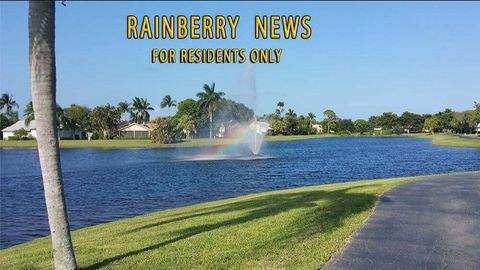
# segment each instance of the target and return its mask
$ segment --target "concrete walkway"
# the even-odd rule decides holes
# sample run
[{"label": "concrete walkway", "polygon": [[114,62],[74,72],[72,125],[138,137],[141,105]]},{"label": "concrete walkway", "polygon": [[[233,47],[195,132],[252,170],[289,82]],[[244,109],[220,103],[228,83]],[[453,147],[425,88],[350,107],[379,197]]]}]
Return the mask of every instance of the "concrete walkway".
[{"label": "concrete walkway", "polygon": [[428,180],[415,182],[402,185],[385,193],[382,197],[374,213],[357,233],[353,235],[349,244],[329,261],[323,269],[456,269],[480,269],[480,172],[458,175],[434,177]]}]

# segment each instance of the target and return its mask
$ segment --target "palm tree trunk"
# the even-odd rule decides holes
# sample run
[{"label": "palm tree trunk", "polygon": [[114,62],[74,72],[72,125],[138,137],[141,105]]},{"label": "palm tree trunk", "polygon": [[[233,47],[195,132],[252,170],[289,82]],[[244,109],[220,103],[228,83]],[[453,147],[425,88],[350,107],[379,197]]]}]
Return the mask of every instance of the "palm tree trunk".
[{"label": "palm tree trunk", "polygon": [[60,160],[56,112],[56,77],[55,54],[55,5],[54,1],[39,2],[30,0],[29,11],[29,43],[30,65],[30,78],[32,98],[36,121],[38,150],[43,181],[49,224],[50,228],[55,269],[76,269],[77,267],[70,235],[63,185]]},{"label": "palm tree trunk", "polygon": [[210,134],[209,136],[211,140],[213,137],[213,133],[212,135],[213,129],[213,112],[211,109],[209,112],[209,120]]}]

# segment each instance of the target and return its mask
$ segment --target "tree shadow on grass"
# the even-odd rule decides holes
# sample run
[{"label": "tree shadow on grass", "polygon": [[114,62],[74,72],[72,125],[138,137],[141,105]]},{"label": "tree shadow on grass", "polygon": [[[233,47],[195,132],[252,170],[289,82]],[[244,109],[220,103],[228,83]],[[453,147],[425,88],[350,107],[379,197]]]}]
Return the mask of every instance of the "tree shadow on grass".
[{"label": "tree shadow on grass", "polygon": [[222,205],[202,209],[200,213],[188,212],[170,219],[158,221],[122,232],[118,237],[140,232],[174,222],[185,221],[189,219],[202,216],[222,214],[238,211],[246,211],[245,215],[223,221],[193,226],[185,229],[180,229],[175,232],[176,236],[171,239],[105,259],[87,267],[84,269],[95,269],[103,267],[120,260],[147,252],[205,232],[210,232],[220,228],[242,224],[255,220],[276,215],[282,213],[297,209],[310,208],[309,213],[305,219],[299,221],[289,234],[278,240],[286,240],[292,237],[303,239],[317,233],[325,233],[342,226],[345,219],[351,216],[372,208],[377,200],[378,196],[372,193],[357,193],[353,190],[364,187],[374,188],[375,185],[362,185],[331,191],[318,190],[298,191],[294,192],[263,195]]}]

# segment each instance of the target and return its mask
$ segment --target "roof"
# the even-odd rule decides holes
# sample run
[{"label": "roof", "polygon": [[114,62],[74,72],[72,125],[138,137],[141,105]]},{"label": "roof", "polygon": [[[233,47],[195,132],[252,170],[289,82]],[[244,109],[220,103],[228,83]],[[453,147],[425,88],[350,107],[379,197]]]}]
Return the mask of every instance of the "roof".
[{"label": "roof", "polygon": [[140,124],[136,123],[131,123],[126,125],[121,126],[118,130],[121,131],[148,131],[151,129],[145,125]]},{"label": "roof", "polygon": [[13,132],[22,129],[24,129],[28,131],[36,129],[35,120],[32,120],[27,127],[25,124],[25,120],[20,120],[15,123],[14,124],[3,129],[2,128],[2,132]]}]

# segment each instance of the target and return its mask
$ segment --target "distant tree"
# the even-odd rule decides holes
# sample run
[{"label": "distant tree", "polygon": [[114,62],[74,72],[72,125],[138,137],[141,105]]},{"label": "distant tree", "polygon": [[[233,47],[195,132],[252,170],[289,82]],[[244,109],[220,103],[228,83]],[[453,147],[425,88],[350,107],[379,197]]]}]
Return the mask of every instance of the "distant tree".
[{"label": "distant tree", "polygon": [[[56,110],[55,108],[56,114],[57,124],[57,128],[68,128],[72,126],[72,121],[66,116],[64,111],[62,107],[58,104],[56,104]],[[30,124],[32,120],[35,120],[35,116],[34,109],[32,102],[31,100],[27,105],[24,111],[25,122],[25,126]]]},{"label": "distant tree", "polygon": [[0,110],[6,109],[6,111],[12,111],[14,107],[18,108],[19,107],[16,101],[14,100],[12,95],[11,94],[3,93],[1,97],[0,98]]},{"label": "distant tree", "polygon": [[425,117],[421,115],[413,113],[406,111],[400,116],[398,120],[398,124],[404,128],[410,129],[412,131],[418,132],[422,130],[423,124],[425,120]]},{"label": "distant tree", "polygon": [[104,139],[110,139],[114,137],[120,122],[121,114],[119,110],[114,106],[108,104],[104,106],[98,106],[93,109],[91,113],[91,121],[93,129],[102,133]]},{"label": "distant tree", "polygon": [[193,116],[188,114],[183,114],[182,116],[178,118],[178,123],[177,125],[178,129],[183,130],[185,133],[187,139],[190,139],[191,137],[191,133],[195,131],[195,122]]},{"label": "distant tree", "polygon": [[458,133],[469,133],[474,132],[476,125],[476,123],[473,110],[466,110],[468,111],[460,112],[454,112],[452,121],[451,122],[451,127]]},{"label": "distant tree", "polygon": [[310,112],[309,114],[308,112],[307,118],[309,121],[309,128],[311,128],[314,121],[316,117],[316,115],[314,113]]},{"label": "distant tree", "polygon": [[220,101],[225,94],[224,92],[215,92],[215,83],[211,83],[213,84],[210,86],[206,84],[204,84],[203,90],[205,91],[197,93],[197,98],[198,96],[199,100],[200,107],[206,110],[208,114],[209,118],[209,137],[213,139],[213,112],[216,110],[218,102]]},{"label": "distant tree", "polygon": [[361,135],[369,130],[370,130],[370,125],[367,121],[362,119],[358,119],[353,123],[355,131],[360,133]]},{"label": "distant tree", "polygon": [[452,128],[451,124],[454,116],[454,112],[450,109],[447,108],[442,112],[435,114],[439,123],[439,128],[443,129],[447,129],[447,130]]},{"label": "distant tree", "polygon": [[477,125],[478,124],[480,123],[480,103],[478,102],[474,102],[474,121],[475,121]]},{"label": "distant tree", "polygon": [[297,115],[294,111],[294,110],[289,108],[286,113],[285,116],[288,117],[296,117]]},{"label": "distant tree", "polygon": [[122,113],[129,113],[131,110],[130,105],[131,104],[126,101],[121,101],[123,102],[119,102],[117,106],[118,110]]},{"label": "distant tree", "polygon": [[325,118],[324,122],[326,123],[327,127],[326,133],[330,133],[331,128],[334,126],[337,120],[337,116],[333,110],[329,109],[328,109],[324,111],[323,114]]},{"label": "distant tree", "polygon": [[26,126],[28,126],[33,119],[34,121],[34,114],[32,101],[30,101],[27,105],[24,111],[25,123]]},{"label": "distant tree", "polygon": [[254,117],[254,113],[252,109],[248,108],[247,106],[242,103],[239,103],[229,99],[222,99],[218,101],[217,108],[214,114],[215,121],[213,121],[219,125],[223,122],[235,121],[241,123],[250,123]]},{"label": "distant tree", "polygon": [[424,129],[427,130],[429,130],[433,135],[436,128],[439,128],[440,124],[438,118],[434,116],[426,119],[425,120],[424,125]]},{"label": "distant tree", "polygon": [[393,129],[401,125],[399,123],[399,118],[395,113],[391,112],[384,112],[384,113],[376,118],[375,123],[376,127],[380,127],[384,129]]},{"label": "distant tree", "polygon": [[276,135],[286,135],[287,133],[287,125],[286,121],[282,118],[274,118],[270,124],[270,125],[273,130],[273,134]]},{"label": "distant tree", "polygon": [[349,133],[354,132],[354,124],[352,120],[350,119],[338,119],[337,122],[336,127],[337,131],[342,132]]},{"label": "distant tree", "polygon": [[175,100],[174,101],[170,95],[166,95],[162,100],[160,104],[161,109],[162,108],[166,108],[166,107],[170,110],[171,107],[173,107],[177,106],[177,102]]},{"label": "distant tree", "polygon": [[65,115],[65,111],[64,110],[59,104],[56,104],[56,110],[57,122],[58,128],[73,128],[73,122]]},{"label": "distant tree", "polygon": [[[130,103],[126,101],[122,101],[117,104],[117,108],[121,114],[123,116],[126,114],[130,114],[132,110],[133,109],[129,106],[131,105]],[[120,117],[122,118],[120,119],[124,119],[124,117]]]},{"label": "distant tree", "polygon": [[281,101],[277,103],[277,107],[275,113],[280,116],[283,113],[284,109],[284,105],[285,105],[283,101]]},{"label": "distant tree", "polygon": [[178,127],[178,123],[174,117],[161,117],[156,119],[156,123],[157,127],[151,132],[151,137],[153,142],[158,143],[168,144],[176,142],[179,139],[181,130]]},{"label": "distant tree", "polygon": [[69,120],[71,131],[72,129],[72,138],[75,138],[75,131],[78,129],[85,130],[89,131],[92,130],[91,118],[90,117],[91,111],[88,107],[80,105],[72,104],[70,107],[65,109],[65,117]]},{"label": "distant tree", "polygon": [[190,116],[194,119],[195,127],[195,131],[197,132],[200,130],[202,130],[207,126],[208,122],[208,114],[204,109],[200,107],[200,103],[190,98],[182,101],[178,102],[177,107],[177,111],[175,117],[179,119],[180,118],[184,115],[186,115]]},{"label": "distant tree", "polygon": [[150,121],[150,115],[148,111],[154,110],[150,105],[150,104],[147,99],[140,98],[136,96],[133,100],[131,113],[131,117],[132,121],[137,122],[135,123],[143,124]]}]

